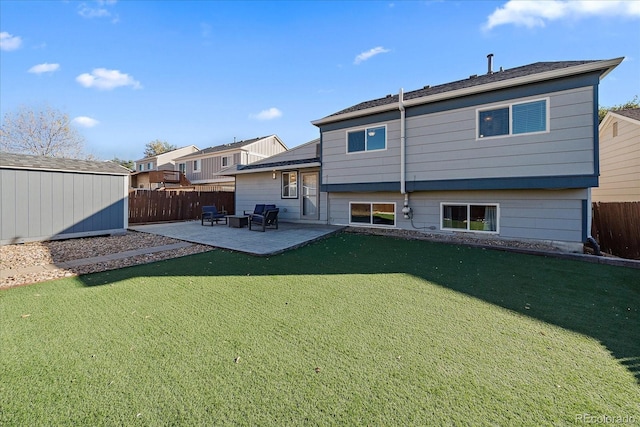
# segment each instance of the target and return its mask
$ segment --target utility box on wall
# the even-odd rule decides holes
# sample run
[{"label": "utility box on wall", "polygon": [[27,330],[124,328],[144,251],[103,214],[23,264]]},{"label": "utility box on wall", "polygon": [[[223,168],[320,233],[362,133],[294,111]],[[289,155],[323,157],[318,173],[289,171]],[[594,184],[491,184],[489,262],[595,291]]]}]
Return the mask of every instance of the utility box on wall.
[{"label": "utility box on wall", "polygon": [[89,161],[4,153],[0,153],[0,245],[19,243],[124,233],[128,226],[128,202],[129,170],[113,162]]}]

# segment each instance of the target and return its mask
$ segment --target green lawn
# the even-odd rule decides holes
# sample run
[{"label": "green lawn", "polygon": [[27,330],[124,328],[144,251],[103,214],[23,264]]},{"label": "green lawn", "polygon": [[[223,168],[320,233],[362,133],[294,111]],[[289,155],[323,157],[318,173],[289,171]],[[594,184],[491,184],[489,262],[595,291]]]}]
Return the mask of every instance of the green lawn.
[{"label": "green lawn", "polygon": [[382,425],[499,425],[504,426],[585,425],[578,417],[623,417],[640,423],[640,270],[426,242],[350,234],[339,235],[269,259],[219,251],[118,270],[0,291],[0,425]]}]

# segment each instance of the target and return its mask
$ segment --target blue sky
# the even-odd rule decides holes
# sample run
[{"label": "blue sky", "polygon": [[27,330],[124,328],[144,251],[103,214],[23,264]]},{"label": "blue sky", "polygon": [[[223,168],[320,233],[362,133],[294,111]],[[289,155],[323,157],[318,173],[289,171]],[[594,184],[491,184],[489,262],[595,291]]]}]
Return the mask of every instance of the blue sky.
[{"label": "blue sky", "polygon": [[203,148],[275,133],[291,148],[320,136],[311,122],[357,103],[391,94],[454,81],[487,72],[487,54],[494,53],[494,68],[510,68],[540,61],[627,58],[600,85],[600,105],[609,106],[627,102],[640,93],[640,2],[636,1],[324,1],[225,2],[219,1],[57,1],[1,0],[0,5],[0,115],[17,110],[18,106],[36,107],[46,104],[68,114],[86,140],[85,151],[101,159],[141,159],[145,144],[158,138],[180,147],[191,144]]}]

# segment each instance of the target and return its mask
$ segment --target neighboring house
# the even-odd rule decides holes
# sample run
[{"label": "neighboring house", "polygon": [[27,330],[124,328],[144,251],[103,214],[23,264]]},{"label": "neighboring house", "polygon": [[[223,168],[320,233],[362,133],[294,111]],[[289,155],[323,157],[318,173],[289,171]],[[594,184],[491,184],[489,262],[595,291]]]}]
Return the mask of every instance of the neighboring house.
[{"label": "neighboring house", "polygon": [[196,189],[203,190],[222,190],[233,191],[235,187],[234,177],[222,175],[220,171],[239,165],[247,165],[285,151],[288,147],[275,135],[271,135],[217,146],[208,148],[174,159],[177,169],[184,172],[187,178]]},{"label": "neighboring house", "polygon": [[592,189],[592,200],[602,202],[640,202],[640,108],[609,111],[599,126],[600,152],[600,177],[599,186]]},{"label": "neighboring house", "polygon": [[327,223],[353,226],[397,228],[435,233],[463,233],[507,239],[548,241],[564,249],[580,252],[591,228],[590,188],[598,185],[598,87],[600,80],[619,64],[624,58],[605,60],[544,62],[493,72],[490,65],[487,74],[449,83],[363,102],[313,122],[319,128],[321,136],[321,191],[327,192]]},{"label": "neighboring house", "polygon": [[157,155],[137,160],[134,163],[134,171],[131,176],[131,187],[143,189],[156,189],[166,187],[190,185],[186,179],[183,171],[177,171],[175,164],[174,159],[200,150],[194,145],[190,145]]},{"label": "neighboring house", "polygon": [[129,170],[115,163],[55,158],[4,153],[0,153],[0,245],[11,244],[33,241],[39,241],[124,233],[128,226],[128,206]]},{"label": "neighboring house", "polygon": [[316,139],[287,151],[248,165],[239,165],[235,168],[225,171],[226,174],[235,175],[236,189],[236,197],[235,202],[236,212],[251,211],[257,203],[276,204],[280,210],[278,219],[293,222],[327,223],[327,212],[326,193],[320,193],[319,189],[320,177],[320,140]]}]

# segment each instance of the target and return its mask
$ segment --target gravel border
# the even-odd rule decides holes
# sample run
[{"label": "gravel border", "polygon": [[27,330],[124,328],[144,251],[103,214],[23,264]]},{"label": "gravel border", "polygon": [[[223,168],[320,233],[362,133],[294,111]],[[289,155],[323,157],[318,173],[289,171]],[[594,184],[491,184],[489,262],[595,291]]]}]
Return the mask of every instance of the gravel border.
[{"label": "gravel border", "polygon": [[[74,267],[64,267],[55,265],[77,260],[110,255],[128,251],[153,248],[183,242],[177,239],[145,233],[132,231],[128,231],[123,234],[117,235],[39,242],[0,246],[0,271],[8,273],[6,278],[4,273],[0,279],[0,289],[50,280],[115,269],[210,251],[215,249],[207,245],[192,244],[184,248],[146,253],[125,258]],[[31,271],[24,273],[24,269],[38,271]],[[12,269],[16,274],[10,273]]]}]

